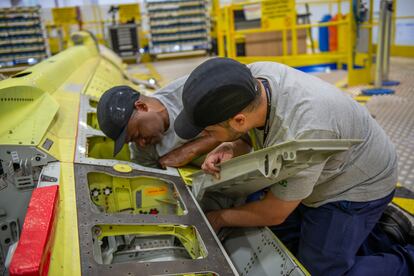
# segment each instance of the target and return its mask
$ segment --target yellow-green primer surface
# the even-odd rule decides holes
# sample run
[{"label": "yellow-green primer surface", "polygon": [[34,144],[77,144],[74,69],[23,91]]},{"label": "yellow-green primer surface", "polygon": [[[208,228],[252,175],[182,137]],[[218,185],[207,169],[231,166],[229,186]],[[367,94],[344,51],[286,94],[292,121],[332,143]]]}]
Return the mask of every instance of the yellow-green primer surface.
[{"label": "yellow-green primer surface", "polygon": [[162,179],[144,176],[129,178],[116,177],[108,174],[100,173],[89,173],[87,177],[88,179],[88,184],[92,202],[99,207],[100,210],[106,213],[115,213],[124,212],[134,214],[150,214],[151,210],[157,211],[153,214],[168,215],[183,215],[183,206],[173,183]]}]

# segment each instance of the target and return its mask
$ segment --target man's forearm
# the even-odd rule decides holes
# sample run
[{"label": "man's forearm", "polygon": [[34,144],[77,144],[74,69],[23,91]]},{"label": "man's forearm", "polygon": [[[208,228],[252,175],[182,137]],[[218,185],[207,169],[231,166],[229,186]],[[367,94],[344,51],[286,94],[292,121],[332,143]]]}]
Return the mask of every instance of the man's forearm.
[{"label": "man's forearm", "polygon": [[159,161],[162,167],[170,166],[174,167],[178,167],[183,166],[187,164],[198,157],[212,150],[221,143],[216,140],[210,136],[204,136],[189,142],[171,151],[160,158]]},{"label": "man's forearm", "polygon": [[282,201],[276,198],[269,191],[264,199],[246,204],[238,207],[228,209],[224,209],[216,211],[218,228],[227,227],[242,227],[265,226],[269,226],[281,224],[298,205],[301,201]]},{"label": "man's forearm", "polygon": [[272,214],[269,214],[263,210],[261,206],[260,201],[257,202],[254,202],[238,207],[227,209],[220,210],[221,213],[220,216],[221,227],[244,227],[265,226],[278,225],[284,221],[278,218]]},{"label": "man's forearm", "polygon": [[191,155],[195,158],[211,151],[215,148],[220,144],[220,142],[210,136],[203,136],[193,141],[187,143],[182,146],[182,147],[186,147],[190,149]]}]

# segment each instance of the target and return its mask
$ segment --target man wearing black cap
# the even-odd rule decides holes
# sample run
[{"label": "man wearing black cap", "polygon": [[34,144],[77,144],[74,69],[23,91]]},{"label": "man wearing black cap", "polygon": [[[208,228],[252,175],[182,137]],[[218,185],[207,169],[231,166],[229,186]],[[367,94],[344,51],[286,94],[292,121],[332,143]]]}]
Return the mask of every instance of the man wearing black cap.
[{"label": "man wearing black cap", "polygon": [[185,139],[180,139],[175,133],[173,126],[174,121],[179,112],[182,108],[182,102],[181,98],[183,85],[187,77],[182,77],[156,92],[150,96],[146,96],[127,86],[117,86],[110,89],[103,94],[99,101],[97,109],[98,121],[101,130],[109,137],[115,141],[114,156],[120,151],[125,143],[130,143],[130,147],[132,155],[132,160],[141,165],[150,167],[183,166],[197,157],[208,152],[219,144],[214,138],[210,136],[200,137],[189,141]]},{"label": "man wearing black cap", "polygon": [[[209,212],[207,216],[213,228],[218,231],[223,227],[271,226],[313,275],[339,275],[359,273],[363,275],[394,275],[406,272],[410,263],[414,265],[413,258],[403,259],[387,253],[380,258],[372,257],[356,257],[357,253],[362,256],[372,254],[364,246],[369,235],[393,196],[397,178],[397,155],[393,145],[382,129],[370,115],[366,109],[335,87],[315,77],[278,63],[266,62],[253,63],[247,66],[227,58],[217,58],[206,61],[195,69],[188,78],[183,89],[183,110],[175,121],[176,134],[185,139],[191,139],[203,130],[223,143],[208,155],[202,167],[205,171],[219,176],[220,169],[217,165],[233,157],[249,152],[250,145],[238,137],[252,130],[258,148],[268,147],[288,140],[299,139],[363,139],[362,143],[345,152],[333,156],[321,164],[313,166],[289,178],[285,182],[272,185],[261,200],[230,208]],[[409,250],[414,253],[414,247],[406,247],[395,254],[407,256]]]}]

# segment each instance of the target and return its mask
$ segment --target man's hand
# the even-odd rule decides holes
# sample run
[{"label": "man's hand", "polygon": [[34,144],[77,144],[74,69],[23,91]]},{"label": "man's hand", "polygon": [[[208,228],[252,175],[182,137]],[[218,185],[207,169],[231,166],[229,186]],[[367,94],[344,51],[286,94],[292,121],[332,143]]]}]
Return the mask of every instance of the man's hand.
[{"label": "man's hand", "polygon": [[215,211],[212,211],[207,213],[206,216],[212,227],[216,234],[217,233],[218,233],[223,226],[222,224],[221,215],[221,211],[219,210]]},{"label": "man's hand", "polygon": [[214,175],[218,180],[220,177],[220,168],[216,166],[223,162],[230,159],[234,156],[233,145],[230,141],[229,143],[223,143],[220,145],[218,147],[208,154],[204,162],[201,167],[205,172]]},{"label": "man's hand", "polygon": [[192,161],[192,160],[196,157],[193,151],[187,147],[180,147],[166,154],[159,159],[159,162],[162,167],[165,168],[168,166],[171,167],[180,167],[185,165]]}]

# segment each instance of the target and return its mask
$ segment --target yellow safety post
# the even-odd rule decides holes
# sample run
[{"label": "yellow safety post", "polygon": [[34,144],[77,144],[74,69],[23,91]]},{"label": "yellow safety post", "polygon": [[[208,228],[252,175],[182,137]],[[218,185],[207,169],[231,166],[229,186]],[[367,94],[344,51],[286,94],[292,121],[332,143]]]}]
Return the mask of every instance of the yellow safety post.
[{"label": "yellow safety post", "polygon": [[351,81],[350,77],[352,73],[353,69],[353,62],[354,40],[354,36],[352,35],[353,31],[353,27],[352,27],[354,20],[354,18],[352,6],[352,0],[349,0],[349,12],[347,16],[348,25],[347,28],[347,34],[348,32],[347,39],[347,60],[348,80],[348,86]]},{"label": "yellow safety post", "polygon": [[[373,54],[374,54],[372,44],[372,24],[373,4],[372,0],[370,2],[370,10],[369,19],[367,23],[363,23],[358,26],[355,20],[356,15],[353,13],[353,9],[350,10],[349,15],[349,20],[350,18],[348,29],[349,34],[347,36],[348,41],[347,45],[353,49],[348,52],[348,58],[347,56],[348,64],[348,86],[352,86],[364,84],[368,84],[372,82],[372,71],[371,73]],[[357,31],[358,33],[357,27],[359,27],[359,32],[364,30],[368,30],[368,43],[367,52],[359,52],[356,46],[357,42],[356,37]],[[349,68],[349,62],[351,62],[352,68]],[[353,2],[350,0],[349,2],[350,6]],[[361,67],[363,68],[356,68]]]},{"label": "yellow safety post", "polygon": [[236,46],[235,37],[235,33],[234,14],[234,7],[232,6],[231,5],[228,11],[229,29],[229,40],[233,42],[234,43],[229,43],[229,48],[230,52],[229,54],[232,58],[236,57],[237,53]]},{"label": "yellow safety post", "polygon": [[231,9],[230,7],[225,7],[224,10],[224,22],[228,23],[227,24],[225,29],[226,39],[226,53],[227,57],[234,58],[232,54],[231,48],[231,44],[235,42],[232,39],[230,32],[231,25],[229,13],[230,13]]},{"label": "yellow safety post", "polygon": [[217,42],[218,57],[219,56],[224,57],[225,55],[224,40],[223,25],[223,18],[224,16],[223,11],[220,7],[220,1],[218,0],[213,0],[212,3],[213,8],[212,13],[214,17],[215,29],[215,34]]}]

